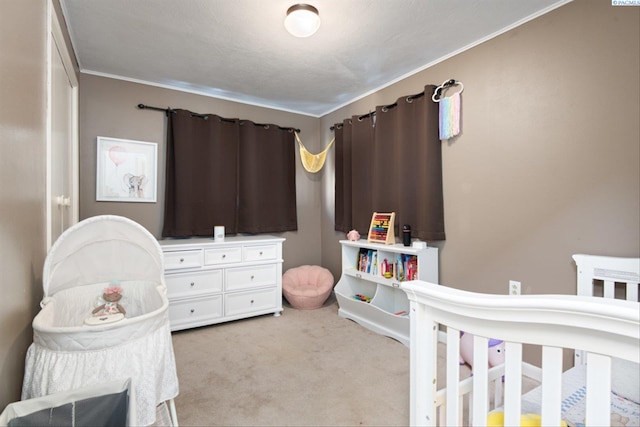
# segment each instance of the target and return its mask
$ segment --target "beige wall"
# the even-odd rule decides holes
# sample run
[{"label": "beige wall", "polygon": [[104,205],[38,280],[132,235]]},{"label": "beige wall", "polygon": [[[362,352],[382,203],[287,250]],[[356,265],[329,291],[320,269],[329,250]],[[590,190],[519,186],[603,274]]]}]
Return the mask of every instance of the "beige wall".
[{"label": "beige wall", "polygon": [[0,411],[8,403],[20,399],[25,354],[32,337],[31,322],[37,310],[37,303],[42,296],[42,266],[45,254],[45,203],[46,95],[46,49],[47,1],[1,0],[0,5],[0,135],[0,197],[2,204],[0,219],[0,243],[2,308],[0,317]]},{"label": "beige wall", "polygon": [[[140,223],[157,237],[161,236],[163,215],[166,136],[166,118],[163,112],[137,109],[139,103],[151,106],[181,108],[201,113],[211,113],[226,117],[235,117],[261,123],[272,123],[286,127],[294,127],[301,130],[301,139],[311,151],[319,151],[319,120],[312,117],[264,108],[141,84],[86,74],[80,74],[80,125],[79,140],[80,162],[80,219],[101,214],[114,214],[126,216]],[[153,142],[158,143],[158,186],[157,203],[123,203],[95,201],[96,137],[101,136]],[[306,263],[321,263],[320,235],[320,207],[321,175],[310,174],[302,168],[296,147],[291,148],[296,150],[297,162],[296,182],[297,190],[298,231],[278,234],[286,239],[283,249],[284,269]]]},{"label": "beige wall", "polygon": [[[509,279],[521,281],[523,293],[574,293],[576,276],[571,254],[586,253],[637,257],[640,253],[640,155],[639,109],[640,7],[612,7],[608,1],[582,0],[573,2],[328,115],[322,118],[321,132],[324,140],[330,138],[329,126],[355,114],[367,113],[377,105],[393,103],[401,96],[420,92],[425,84],[438,84],[452,77],[464,83],[462,106],[462,135],[443,144],[443,161],[446,241],[430,243],[440,248],[440,283],[453,287],[495,293],[506,293]],[[331,161],[323,181],[323,264],[335,272],[340,270],[339,240],[345,237],[333,231],[333,165]]]}]

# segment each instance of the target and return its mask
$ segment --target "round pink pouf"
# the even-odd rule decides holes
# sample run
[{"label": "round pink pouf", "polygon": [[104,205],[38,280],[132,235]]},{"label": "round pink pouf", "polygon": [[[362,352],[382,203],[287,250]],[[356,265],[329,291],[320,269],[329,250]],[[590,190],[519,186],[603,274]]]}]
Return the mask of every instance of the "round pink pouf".
[{"label": "round pink pouf", "polygon": [[327,299],[333,289],[334,282],[334,278],[332,274],[328,269],[315,265],[302,265],[302,266],[291,268],[284,273],[282,280],[282,289],[285,297],[292,307],[299,309],[316,309],[321,307]]}]

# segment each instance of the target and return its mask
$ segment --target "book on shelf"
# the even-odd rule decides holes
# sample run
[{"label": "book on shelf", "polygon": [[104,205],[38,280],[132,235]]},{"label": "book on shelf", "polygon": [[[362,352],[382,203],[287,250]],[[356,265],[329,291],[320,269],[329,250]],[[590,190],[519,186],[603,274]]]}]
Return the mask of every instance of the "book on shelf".
[{"label": "book on shelf", "polygon": [[[382,275],[386,277],[393,278],[399,281],[406,281],[415,280],[418,278],[417,255],[402,254],[398,254],[393,263],[384,263]],[[385,276],[384,271],[389,271],[390,274]]]},{"label": "book on shelf", "polygon": [[403,260],[404,256],[403,254],[398,254],[396,258],[397,267],[396,270],[396,279],[399,281],[403,281],[405,280],[404,269],[404,264]]},{"label": "book on shelf", "polygon": [[358,255],[357,266],[357,270],[361,272],[367,273],[374,274],[377,267],[377,251],[372,249],[360,248]]},{"label": "book on shelf", "polygon": [[370,268],[369,273],[373,275],[377,275],[378,269],[378,252],[374,250],[371,256],[371,264]]},{"label": "book on shelf", "polygon": [[400,281],[408,281],[418,279],[418,258],[416,255],[404,254],[391,255],[392,258],[382,257],[377,250],[372,250],[361,248],[359,252],[357,269],[362,272],[390,279],[394,279]]},{"label": "book on shelf", "polygon": [[405,274],[406,280],[417,280],[418,276],[417,256],[413,255],[407,255],[405,261],[404,260],[405,266]]}]

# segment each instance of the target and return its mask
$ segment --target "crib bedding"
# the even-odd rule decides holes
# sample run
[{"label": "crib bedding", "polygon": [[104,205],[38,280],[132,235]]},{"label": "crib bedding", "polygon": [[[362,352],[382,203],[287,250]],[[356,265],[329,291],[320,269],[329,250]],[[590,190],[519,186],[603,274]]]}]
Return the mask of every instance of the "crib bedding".
[{"label": "crib bedding", "polygon": [[[624,422],[623,424],[629,426],[640,426],[640,404],[637,400],[638,388],[638,370],[637,365],[628,369],[624,369],[617,375],[612,375],[611,408],[611,414],[612,420],[618,419]],[[580,365],[566,371],[563,375],[562,386],[562,419],[575,426],[584,426],[586,411],[586,365]],[[538,387],[523,395],[522,400],[522,413],[540,413],[541,401],[541,388]],[[616,376],[621,379],[625,378],[621,381],[616,381]]]}]

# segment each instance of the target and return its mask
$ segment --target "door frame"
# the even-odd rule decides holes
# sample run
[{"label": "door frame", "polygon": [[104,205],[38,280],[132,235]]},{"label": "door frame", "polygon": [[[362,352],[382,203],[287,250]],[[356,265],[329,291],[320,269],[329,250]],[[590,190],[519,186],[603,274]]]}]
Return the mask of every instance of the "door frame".
[{"label": "door frame", "polygon": [[52,126],[52,89],[53,55],[59,52],[66,73],[70,83],[71,91],[71,154],[70,164],[71,168],[70,191],[69,200],[70,224],[76,224],[79,219],[79,162],[78,129],[79,125],[78,116],[78,92],[79,82],[74,69],[71,53],[69,52],[58,16],[54,9],[53,0],[47,0],[48,27],[47,36],[47,93],[46,158],[46,221],[45,225],[46,237],[46,247],[47,253],[54,242],[52,237],[53,233],[52,214],[53,205],[52,182],[52,147],[53,143]]}]

